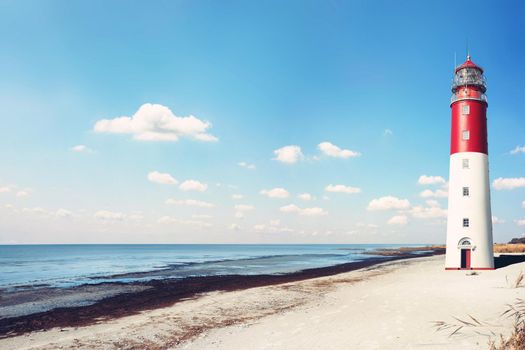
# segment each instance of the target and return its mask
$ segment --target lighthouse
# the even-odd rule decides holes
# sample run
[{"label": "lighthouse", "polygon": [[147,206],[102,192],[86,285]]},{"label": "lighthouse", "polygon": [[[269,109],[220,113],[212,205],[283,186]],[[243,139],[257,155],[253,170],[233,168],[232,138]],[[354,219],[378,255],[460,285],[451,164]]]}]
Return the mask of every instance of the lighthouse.
[{"label": "lighthouse", "polygon": [[469,55],[464,63],[456,67],[452,86],[451,111],[451,133],[448,208],[446,254],[446,261],[445,266],[447,270],[469,269],[474,270],[489,270],[494,268],[492,226],[490,197],[487,128],[487,121],[486,112],[488,105],[486,94],[486,83],[483,69],[472,62]]}]

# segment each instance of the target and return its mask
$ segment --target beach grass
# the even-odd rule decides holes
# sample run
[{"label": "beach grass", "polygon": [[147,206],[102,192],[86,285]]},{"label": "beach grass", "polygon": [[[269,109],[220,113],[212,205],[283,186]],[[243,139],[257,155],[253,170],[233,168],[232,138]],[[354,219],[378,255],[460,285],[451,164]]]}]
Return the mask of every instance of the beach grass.
[{"label": "beach grass", "polygon": [[[500,333],[499,338],[489,340],[489,350],[521,350],[525,349],[525,300],[521,299],[517,299],[513,304],[508,304],[506,309],[500,316],[514,318],[514,322],[511,334],[507,337],[501,334]],[[455,317],[453,317],[455,321],[451,322],[441,321],[434,321],[433,325],[436,331],[444,331],[449,333],[450,338],[466,328],[472,331],[478,328],[487,328],[492,335],[497,336],[491,329],[493,325],[477,319],[470,315],[466,315],[469,317],[462,319]]]},{"label": "beach grass", "polygon": [[511,317],[515,318],[515,322],[513,327],[512,334],[507,338],[501,335],[499,341],[500,342],[493,341],[489,343],[489,350],[514,350],[525,349],[525,300],[521,299],[517,299],[515,303],[508,305],[507,310],[501,315],[504,316]]},{"label": "beach grass", "polygon": [[523,284],[525,277],[523,271],[520,271],[512,283],[509,283],[512,289],[513,288],[519,288],[523,286]]},{"label": "beach grass", "polygon": [[494,244],[494,253],[525,253],[525,244]]}]

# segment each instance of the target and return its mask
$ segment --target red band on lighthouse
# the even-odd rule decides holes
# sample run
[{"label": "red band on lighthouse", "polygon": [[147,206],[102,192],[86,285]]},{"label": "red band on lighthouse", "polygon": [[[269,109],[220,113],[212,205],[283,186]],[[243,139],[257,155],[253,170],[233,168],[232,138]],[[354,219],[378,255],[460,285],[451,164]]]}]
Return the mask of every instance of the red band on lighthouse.
[{"label": "red band on lighthouse", "polygon": [[478,100],[465,99],[457,101],[452,104],[451,143],[451,149],[450,154],[462,152],[475,152],[488,154],[487,130],[486,113],[486,103]]}]

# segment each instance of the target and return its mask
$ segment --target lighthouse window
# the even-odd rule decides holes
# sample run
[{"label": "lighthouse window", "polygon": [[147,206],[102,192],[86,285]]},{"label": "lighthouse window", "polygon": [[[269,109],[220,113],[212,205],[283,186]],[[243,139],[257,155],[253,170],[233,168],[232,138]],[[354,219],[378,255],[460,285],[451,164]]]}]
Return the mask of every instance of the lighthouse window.
[{"label": "lighthouse window", "polygon": [[469,218],[463,218],[463,227],[469,227]]},{"label": "lighthouse window", "polygon": [[462,114],[467,115],[470,113],[470,106],[468,105],[462,105]]},{"label": "lighthouse window", "polygon": [[463,187],[463,196],[469,196],[469,187]]},{"label": "lighthouse window", "polygon": [[463,130],[462,133],[462,139],[465,140],[469,140],[470,136],[470,131],[468,130]]},{"label": "lighthouse window", "polygon": [[469,167],[469,159],[462,159],[462,165],[463,169],[468,169]]}]

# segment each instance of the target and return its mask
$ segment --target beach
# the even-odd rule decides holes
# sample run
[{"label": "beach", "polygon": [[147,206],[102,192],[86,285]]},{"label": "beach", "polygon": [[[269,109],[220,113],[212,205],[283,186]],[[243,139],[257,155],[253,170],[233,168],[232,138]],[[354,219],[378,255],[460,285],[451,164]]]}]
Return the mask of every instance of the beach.
[{"label": "beach", "polygon": [[100,319],[116,318],[165,307],[200,294],[216,291],[230,291],[286,283],[347,272],[387,261],[440,253],[441,249],[421,246],[405,247],[382,245],[85,245],[57,245],[47,246],[30,245],[26,246],[0,246],[0,338],[58,327],[86,326]]},{"label": "beach", "polygon": [[[523,288],[513,288],[512,283],[525,267],[525,263],[517,263],[492,271],[481,271],[474,274],[469,271],[443,271],[444,255],[430,256],[396,260],[375,264],[354,271],[248,288],[205,292],[174,304],[141,311],[127,316],[101,318],[89,325],[73,327],[57,327],[43,331],[29,332],[0,340],[0,348],[5,349],[219,349],[415,349],[486,349],[490,340],[510,333],[514,319],[501,316],[508,306],[523,295]],[[436,331],[436,322],[461,325],[461,320],[470,323],[451,335],[455,328],[443,331]]]}]

